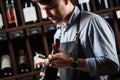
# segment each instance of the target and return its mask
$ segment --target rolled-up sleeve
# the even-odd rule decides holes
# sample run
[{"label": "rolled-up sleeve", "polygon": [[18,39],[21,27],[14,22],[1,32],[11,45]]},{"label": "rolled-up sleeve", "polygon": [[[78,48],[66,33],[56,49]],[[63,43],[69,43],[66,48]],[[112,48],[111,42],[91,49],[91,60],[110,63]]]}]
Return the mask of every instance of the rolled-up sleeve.
[{"label": "rolled-up sleeve", "polygon": [[[90,51],[92,55],[92,57],[86,58],[87,67],[89,71],[89,74],[92,76],[97,76],[109,74],[113,74],[118,72],[119,68],[119,63],[117,54],[116,45],[114,34],[114,33],[111,27],[110,26],[103,18],[99,17],[95,17],[95,18],[93,17],[90,21],[88,25],[89,25],[88,31],[87,34],[88,37],[86,41],[86,46],[91,48]],[[91,54],[89,52],[85,51],[87,52],[86,54],[87,56],[87,53]]]}]

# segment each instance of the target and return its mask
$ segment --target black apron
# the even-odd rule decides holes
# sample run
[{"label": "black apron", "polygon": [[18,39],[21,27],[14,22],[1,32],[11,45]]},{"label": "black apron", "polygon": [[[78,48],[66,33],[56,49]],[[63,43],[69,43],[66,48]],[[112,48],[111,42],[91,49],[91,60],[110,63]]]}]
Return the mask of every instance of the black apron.
[{"label": "black apron", "polygon": [[[60,70],[60,74],[61,80],[93,80],[89,75],[87,72],[83,72],[79,70],[71,68],[61,68]],[[61,50],[68,54],[69,56],[74,57],[75,53],[77,57],[80,58],[84,58],[86,57],[82,54],[84,54],[83,50],[81,46],[79,46],[79,50],[75,50],[77,49],[76,43],[74,42],[68,42],[64,43],[61,43],[60,46],[60,50]]]},{"label": "black apron", "polygon": [[[80,35],[79,29],[80,25],[81,13],[81,11],[77,18],[76,21],[77,19],[76,23],[77,21],[76,37],[76,40],[71,42],[68,42],[60,43],[60,50],[64,51],[66,54],[74,58],[81,58],[85,59],[87,57],[85,57],[83,49],[81,45],[79,37]],[[60,70],[60,74],[61,80],[95,80],[95,78],[90,77],[88,72],[84,72],[76,69],[70,68],[61,68]],[[61,39],[61,34],[60,37]]]}]

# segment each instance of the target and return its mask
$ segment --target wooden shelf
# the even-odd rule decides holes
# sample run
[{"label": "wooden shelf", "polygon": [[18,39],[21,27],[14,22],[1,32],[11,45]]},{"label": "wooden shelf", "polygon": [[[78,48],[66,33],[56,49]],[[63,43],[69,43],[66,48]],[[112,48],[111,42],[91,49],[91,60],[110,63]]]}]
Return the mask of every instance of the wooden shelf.
[{"label": "wooden shelf", "polygon": [[30,72],[22,74],[15,75],[10,77],[0,78],[0,80],[9,80],[16,79],[24,77],[29,77],[40,73],[40,71],[33,71],[31,72]]},{"label": "wooden shelf", "polygon": [[43,22],[31,24],[21,26],[10,28],[5,29],[1,30],[0,29],[0,33],[5,32],[10,32],[20,30],[22,30],[35,27],[38,26],[40,27],[44,25],[52,24],[52,22],[50,21],[47,21]]},{"label": "wooden shelf", "polygon": [[[41,46],[36,46],[40,48],[41,48],[42,45],[42,49],[44,49],[43,53],[47,56],[50,52],[49,46],[53,47],[52,46],[47,37],[46,32],[47,34],[46,26],[54,23],[52,23],[52,22],[48,20],[46,21],[43,20],[41,15],[39,6],[37,5],[35,5],[36,10],[37,14],[38,21],[35,23],[29,24],[25,24],[23,13],[21,1],[23,0],[17,0],[15,1],[16,3],[19,15],[20,26],[11,28],[8,28],[9,25],[7,21],[5,9],[5,0],[0,0],[0,10],[2,11],[2,15],[5,29],[0,30],[0,34],[5,33],[7,38],[8,45],[10,52],[11,59],[14,64],[12,64],[14,75],[10,77],[8,77],[0,78],[0,80],[9,80],[16,79],[28,76],[33,76],[40,73],[39,69],[38,71],[34,70],[34,64],[33,57],[35,50],[39,49],[38,48],[32,49],[33,46],[31,46],[31,42],[33,42],[30,38],[32,37],[33,38],[38,38],[40,43],[39,43],[36,41],[34,41],[34,43],[36,43]],[[21,36],[25,38],[26,51],[27,51],[28,56],[31,69],[31,71],[27,73],[22,74],[18,74],[17,72],[15,55],[15,51],[14,46],[12,40],[13,40],[15,39],[11,37],[12,33],[12,32],[17,31],[21,31],[19,30],[25,31],[23,32],[24,36]],[[116,39],[119,50],[120,50],[120,33],[119,29],[120,25],[118,25],[117,19],[116,17],[116,13],[114,13],[118,10],[120,10],[120,5],[115,7],[113,4],[113,1],[115,0],[110,0],[110,8],[103,9],[99,10],[96,9],[96,6],[95,1],[97,0],[90,0],[91,2],[92,12],[99,14],[103,14],[108,12],[112,12],[113,14],[113,26],[114,24],[113,28],[115,32]],[[29,29],[33,28],[37,28],[35,27],[40,27],[42,31],[40,32],[42,33],[37,34],[29,35]],[[72,0],[72,1],[75,5],[78,4],[78,0]],[[32,1],[30,0],[25,0],[28,1]],[[51,39],[53,37],[52,35]],[[20,38],[19,36],[18,38]]]},{"label": "wooden shelf", "polygon": [[114,7],[105,9],[94,11],[92,12],[99,14],[108,12],[112,12],[115,11],[120,10],[120,6],[116,7]]}]

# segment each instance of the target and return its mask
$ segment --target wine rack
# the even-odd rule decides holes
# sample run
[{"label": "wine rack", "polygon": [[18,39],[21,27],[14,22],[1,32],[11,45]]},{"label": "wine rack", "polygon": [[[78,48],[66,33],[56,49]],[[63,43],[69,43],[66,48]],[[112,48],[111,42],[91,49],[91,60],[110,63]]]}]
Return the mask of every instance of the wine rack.
[{"label": "wine rack", "polygon": [[[9,54],[11,59],[12,69],[14,74],[12,76],[6,77],[1,77],[0,75],[0,80],[19,80],[23,78],[26,79],[32,80],[36,80],[36,76],[38,75],[40,71],[34,69],[34,65],[33,56],[34,56],[36,51],[41,53],[46,56],[51,52],[52,45],[53,39],[53,34],[54,34],[56,29],[56,25],[51,22],[52,21],[42,19],[41,11],[39,7],[39,6],[34,3],[33,4],[34,8],[35,8],[37,20],[26,23],[25,20],[23,9],[25,6],[23,3],[26,1],[29,7],[31,5],[27,2],[31,2],[31,0],[13,0],[14,2],[14,8],[16,12],[16,16],[18,24],[17,26],[15,25],[11,27],[9,27],[9,24],[7,19],[6,10],[6,0],[0,0],[0,13],[2,16],[3,23],[2,28],[2,30],[0,27],[0,58],[4,53]],[[120,49],[120,18],[116,17],[118,16],[116,12],[120,10],[120,4],[116,2],[116,1],[120,2],[120,0],[106,0],[108,2],[108,6],[106,8],[105,3],[101,6],[97,5],[98,4],[97,0],[88,0],[87,4],[89,4],[90,11],[100,15],[102,16],[109,22],[113,29],[115,33],[118,49],[119,51]],[[30,71],[26,73],[20,74],[19,74],[17,69],[18,61],[16,58],[18,58],[18,50],[20,50],[20,49],[24,50],[27,56],[28,62],[29,60]],[[88,10],[86,6],[86,2],[80,3],[79,4],[79,0],[72,0],[73,3],[81,8],[81,4],[85,9],[83,10]],[[48,72],[53,71],[55,70],[51,68]],[[8,0],[9,3],[12,0]],[[105,1],[104,0],[100,0],[103,1]],[[1,28],[1,23],[0,26]],[[49,77],[48,79],[50,79]]]}]

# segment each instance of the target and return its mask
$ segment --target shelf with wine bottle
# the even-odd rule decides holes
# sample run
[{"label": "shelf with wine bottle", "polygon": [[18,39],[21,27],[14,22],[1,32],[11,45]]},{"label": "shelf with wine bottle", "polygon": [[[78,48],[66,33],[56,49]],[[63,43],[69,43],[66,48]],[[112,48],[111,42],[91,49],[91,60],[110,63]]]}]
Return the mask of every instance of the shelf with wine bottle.
[{"label": "shelf with wine bottle", "polygon": [[24,21],[25,19],[25,24],[30,24],[38,22],[38,17],[36,12],[36,8],[31,1],[29,1],[23,0],[25,1],[21,0],[22,1],[24,1],[21,3],[24,3],[23,7],[22,11],[23,9]]},{"label": "shelf with wine bottle", "polygon": [[[10,76],[8,72],[6,76],[2,75],[0,75],[0,80],[20,80],[24,79],[35,80],[39,79],[39,77],[40,69],[36,70],[34,67],[34,57],[36,52],[40,53],[45,56],[47,56],[52,50],[53,36],[56,30],[56,24],[53,24],[52,22],[48,20],[45,14],[45,11],[41,10],[39,6],[31,1],[32,0],[0,0],[0,54],[1,61],[0,59],[0,74],[4,73],[3,69],[5,69],[5,67],[11,68],[12,72]],[[120,50],[120,27],[119,18],[120,20],[118,13],[119,15],[120,5],[120,0],[72,0],[81,10],[90,11],[99,14],[108,21],[114,30],[117,41],[117,43]],[[56,70],[52,68],[50,68],[45,72],[47,72],[47,76],[46,79],[52,79],[51,75],[52,77],[51,70],[55,75],[56,71]],[[4,61],[7,61],[8,65],[4,64]],[[23,67],[23,65],[25,66],[27,67]],[[37,76],[38,78],[35,77]]]},{"label": "shelf with wine bottle", "polygon": [[0,77],[5,77],[12,76],[14,74],[13,71],[13,67],[11,66],[13,66],[11,62],[11,57],[9,51],[10,53],[9,48],[8,41],[6,40],[1,40],[0,43],[1,44],[0,47],[0,54],[1,52],[0,59],[0,66],[1,64],[0,69],[0,73],[1,73]]},{"label": "shelf with wine bottle", "polygon": [[3,18],[1,8],[0,11],[0,29],[4,29]]},{"label": "shelf with wine bottle", "polygon": [[24,50],[20,49],[19,51],[18,49],[18,59],[17,63],[18,71],[19,74],[30,72],[30,68],[29,61],[27,57],[27,55]]},{"label": "shelf with wine bottle", "polygon": [[17,27],[18,27],[18,23],[15,9],[14,4],[14,0],[8,1],[10,0],[6,0],[5,6],[7,19],[9,25],[8,28]]},{"label": "shelf with wine bottle", "polygon": [[12,67],[11,58],[9,54],[3,54],[1,57],[1,77],[5,77],[12,76],[14,74],[13,71]]}]

